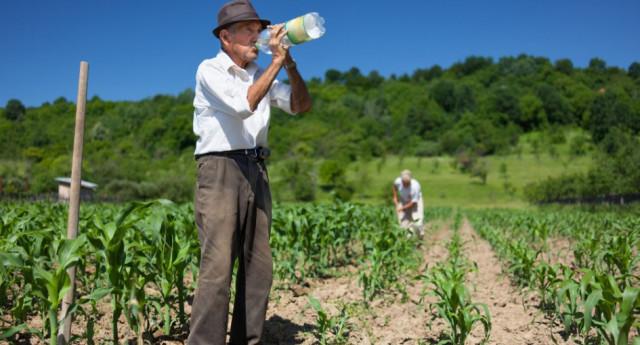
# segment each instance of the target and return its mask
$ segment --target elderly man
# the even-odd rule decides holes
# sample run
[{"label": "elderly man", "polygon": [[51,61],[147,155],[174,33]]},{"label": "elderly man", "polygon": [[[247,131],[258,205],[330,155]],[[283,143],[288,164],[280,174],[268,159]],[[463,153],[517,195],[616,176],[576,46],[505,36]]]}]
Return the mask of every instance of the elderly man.
[{"label": "elderly man", "polygon": [[[218,14],[218,25],[212,32],[220,40],[221,50],[214,58],[205,60],[197,67],[193,127],[198,138],[195,150],[198,171],[194,204],[194,213],[201,249],[201,260],[197,287],[192,309],[189,344],[226,344],[231,282],[234,263],[238,260],[235,297],[230,334],[230,344],[260,344],[272,280],[272,256],[269,242],[272,213],[271,195],[265,160],[270,153],[266,146],[271,106],[278,107],[291,114],[306,112],[311,109],[311,100],[306,86],[287,48],[279,44],[286,32],[283,24],[269,26],[270,22],[260,18],[249,0],[239,0],[224,4]],[[254,63],[258,56],[258,50],[255,46],[259,33],[268,25],[272,30],[269,45],[272,52],[271,62],[265,70]],[[291,85],[277,81],[276,76],[284,66]]]},{"label": "elderly man", "polygon": [[422,220],[424,216],[423,213],[423,203],[420,183],[411,177],[411,171],[407,170],[403,170],[400,176],[394,181],[393,192],[393,200],[396,207],[396,211],[398,215],[398,220],[401,226],[405,228],[411,228],[414,235],[421,239],[424,234]]}]

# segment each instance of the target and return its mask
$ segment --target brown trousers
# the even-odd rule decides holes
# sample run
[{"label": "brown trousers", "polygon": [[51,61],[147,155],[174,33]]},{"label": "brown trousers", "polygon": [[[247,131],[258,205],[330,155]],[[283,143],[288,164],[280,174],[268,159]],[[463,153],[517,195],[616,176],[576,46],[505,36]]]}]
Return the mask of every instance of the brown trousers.
[{"label": "brown trousers", "polygon": [[230,344],[260,344],[272,280],[272,256],[269,242],[272,212],[271,197],[267,171],[264,162],[254,157],[240,155],[226,156],[204,156],[197,160],[198,172],[194,205],[194,213],[201,249],[201,259],[197,287],[193,301],[188,344],[225,344],[230,300],[230,288],[234,263],[238,259],[235,296],[230,335]]}]

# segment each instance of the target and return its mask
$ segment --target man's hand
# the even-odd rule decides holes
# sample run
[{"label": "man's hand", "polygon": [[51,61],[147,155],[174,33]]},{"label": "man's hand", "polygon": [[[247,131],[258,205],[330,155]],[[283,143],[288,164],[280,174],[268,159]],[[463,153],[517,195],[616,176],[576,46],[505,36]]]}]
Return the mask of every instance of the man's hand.
[{"label": "man's hand", "polygon": [[[248,96],[249,103],[254,110],[258,103],[267,92],[271,84],[284,65],[293,63],[294,61],[289,53],[289,47],[284,47],[279,44],[288,31],[284,29],[284,24],[275,24],[267,27],[272,30],[270,35],[269,44],[272,54],[272,60],[269,66],[259,79],[260,82],[263,78],[268,82],[262,83],[261,88],[255,88],[261,91],[254,94],[260,97],[254,97]],[[311,109],[312,103],[306,84],[297,70],[295,66],[286,70],[288,76],[291,88],[291,95],[290,108],[295,113],[302,113],[307,112]],[[249,93],[252,94],[257,83],[249,87]]]},{"label": "man's hand", "polygon": [[284,29],[284,24],[275,24],[277,25],[267,26],[272,30],[270,36],[269,45],[272,53],[273,61],[279,64],[279,67],[281,67],[287,55],[289,47],[284,47],[280,44],[283,38],[287,33],[287,30]]},{"label": "man's hand", "polygon": [[277,25],[267,26],[272,30],[270,35],[269,44],[272,54],[272,61],[269,66],[253,85],[250,86],[248,91],[247,98],[252,111],[256,109],[259,103],[269,90],[270,86],[276,78],[278,73],[286,62],[287,57],[290,59],[288,52],[288,47],[282,47],[280,43],[282,39],[287,32],[284,28],[284,24],[275,24]]}]

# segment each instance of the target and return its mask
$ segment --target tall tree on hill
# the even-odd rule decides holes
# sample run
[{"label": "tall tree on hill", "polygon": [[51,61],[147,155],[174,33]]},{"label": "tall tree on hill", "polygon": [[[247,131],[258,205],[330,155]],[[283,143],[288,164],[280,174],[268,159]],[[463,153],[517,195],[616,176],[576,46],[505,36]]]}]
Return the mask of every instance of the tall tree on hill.
[{"label": "tall tree on hill", "polygon": [[10,99],[7,103],[5,110],[5,117],[11,121],[15,121],[23,117],[26,113],[26,109],[22,102],[17,99]]},{"label": "tall tree on hill", "polygon": [[612,128],[619,127],[629,129],[636,132],[638,116],[633,113],[628,103],[620,100],[616,92],[608,92],[604,91],[596,96],[590,108],[590,115],[587,124],[592,136],[592,140],[596,143],[600,143],[605,138]]},{"label": "tall tree on hill", "polygon": [[640,78],[640,63],[636,62],[634,62],[629,66],[628,70],[628,74],[630,78],[636,79]]}]

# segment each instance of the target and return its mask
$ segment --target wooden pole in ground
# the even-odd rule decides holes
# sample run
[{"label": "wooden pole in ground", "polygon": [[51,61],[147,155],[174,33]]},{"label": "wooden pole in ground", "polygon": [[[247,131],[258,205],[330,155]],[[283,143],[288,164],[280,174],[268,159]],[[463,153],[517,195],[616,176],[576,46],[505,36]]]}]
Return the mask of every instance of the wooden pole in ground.
[{"label": "wooden pole in ground", "polygon": [[[83,61],[80,63],[80,73],[78,91],[73,153],[71,180],[70,190],[67,235],[68,238],[76,238],[78,230],[80,196],[81,186],[81,174],[83,151],[84,127],[88,79],[88,63]],[[74,301],[75,281],[75,267],[71,267],[67,271],[69,275],[71,283],[71,287],[69,291],[65,296],[62,303],[62,307],[58,319],[64,318]],[[68,315],[65,319],[64,324],[57,336],[58,343],[64,345],[69,342],[71,331],[72,315]]]}]

